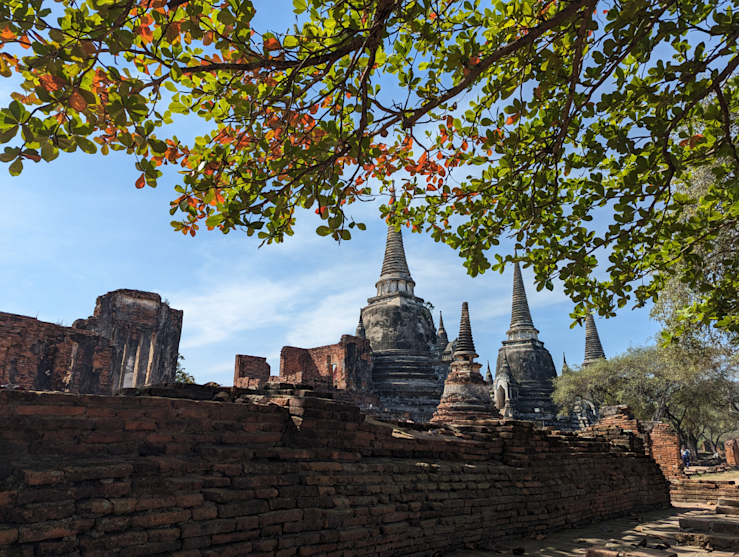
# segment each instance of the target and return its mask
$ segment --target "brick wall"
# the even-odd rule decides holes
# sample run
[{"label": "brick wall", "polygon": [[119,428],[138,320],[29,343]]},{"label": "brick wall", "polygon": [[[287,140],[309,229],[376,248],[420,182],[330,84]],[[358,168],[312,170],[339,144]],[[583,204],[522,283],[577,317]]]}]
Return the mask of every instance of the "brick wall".
[{"label": "brick wall", "polygon": [[269,380],[270,376],[270,367],[265,358],[245,355],[236,355],[234,379],[234,387],[241,388],[258,387]]},{"label": "brick wall", "polygon": [[465,427],[463,434],[442,428],[435,432],[401,428],[365,419],[356,407],[319,398],[316,393],[289,390],[277,383],[271,391],[196,388],[196,396],[226,399],[234,402],[184,401],[165,388],[148,388],[149,397],[71,395],[13,391],[0,392],[0,555],[113,555],[119,557],[172,554],[182,557],[244,555],[426,555],[470,547],[484,548],[496,540],[553,530],[669,504],[667,482],[639,439],[629,434],[588,432],[586,436],[535,429],[531,423],[492,420]]},{"label": "brick wall", "polygon": [[[369,340],[343,334],[339,343],[331,345],[308,349],[292,347],[283,347],[280,359],[280,376],[282,380],[292,382],[318,386],[329,385],[342,390],[368,392],[372,387],[372,378],[371,371],[372,367],[371,352]],[[300,377],[299,382],[293,379]]]},{"label": "brick wall", "polygon": [[0,384],[16,384],[26,389],[47,390],[102,394],[109,394],[111,390],[111,374],[115,350],[108,339],[96,334],[41,321],[34,318],[0,312]]}]

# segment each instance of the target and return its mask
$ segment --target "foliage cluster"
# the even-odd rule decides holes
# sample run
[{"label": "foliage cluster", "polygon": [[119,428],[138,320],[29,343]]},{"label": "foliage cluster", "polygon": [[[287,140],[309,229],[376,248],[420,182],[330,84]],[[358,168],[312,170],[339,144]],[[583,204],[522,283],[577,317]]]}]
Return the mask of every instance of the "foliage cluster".
[{"label": "foliage cluster", "polygon": [[[424,232],[458,250],[472,276],[516,259],[532,264],[539,288],[552,288],[552,278],[561,279],[581,318],[593,307],[605,316],[632,301],[645,304],[675,275],[700,291],[710,280],[698,267],[719,236],[739,223],[738,157],[731,117],[738,109],[739,0],[292,0],[297,22],[280,33],[252,28],[256,10],[251,0],[6,0],[0,4],[0,75],[21,77],[22,89],[0,113],[0,142],[10,144],[0,156],[15,176],[28,161],[52,161],[62,152],[124,151],[136,157],[137,187],[156,186],[166,166],[176,167],[181,174],[172,208],[175,229],[194,235],[201,225],[226,232],[239,227],[269,244],[292,234],[299,210],[314,210],[324,221],[316,232],[344,241],[364,225],[351,219],[348,206],[394,187],[399,198],[381,209],[390,222]],[[726,267],[724,287],[709,291],[693,310],[699,317],[739,331],[739,263],[734,256]],[[187,145],[161,127],[180,115],[199,120],[211,131]],[[680,191],[677,183],[690,168],[709,168],[716,183],[698,198]],[[518,254],[500,253],[500,241],[511,236]],[[606,277],[598,280],[592,271],[602,263]]]}]

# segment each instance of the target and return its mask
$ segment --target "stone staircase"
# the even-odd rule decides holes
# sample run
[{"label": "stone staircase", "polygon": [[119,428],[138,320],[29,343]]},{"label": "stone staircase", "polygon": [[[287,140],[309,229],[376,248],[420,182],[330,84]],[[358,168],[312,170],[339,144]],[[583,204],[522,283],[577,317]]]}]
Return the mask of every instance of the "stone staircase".
[{"label": "stone staircase", "polygon": [[678,544],[684,546],[697,546],[709,550],[720,550],[739,551],[739,499],[719,498],[716,510],[717,517],[684,517],[679,519],[679,526],[683,531],[676,534]]},{"label": "stone staircase", "polygon": [[717,515],[718,514],[730,515],[739,516],[739,499],[719,498],[717,504],[715,511]]}]

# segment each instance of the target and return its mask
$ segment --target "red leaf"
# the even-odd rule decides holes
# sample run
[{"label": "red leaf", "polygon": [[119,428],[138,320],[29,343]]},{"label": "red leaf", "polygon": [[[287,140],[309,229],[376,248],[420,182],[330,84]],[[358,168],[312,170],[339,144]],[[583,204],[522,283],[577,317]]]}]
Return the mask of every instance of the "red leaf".
[{"label": "red leaf", "polygon": [[79,112],[81,112],[85,110],[87,106],[87,103],[82,95],[76,90],[72,94],[69,99],[69,103],[72,108]]},{"label": "red leaf", "polygon": [[142,174],[137,180],[135,184],[136,188],[139,189],[143,188],[145,185],[145,176],[142,172]]},{"label": "red leaf", "polygon": [[509,125],[514,124],[520,117],[520,113],[516,113],[511,116],[506,120],[506,124]]}]

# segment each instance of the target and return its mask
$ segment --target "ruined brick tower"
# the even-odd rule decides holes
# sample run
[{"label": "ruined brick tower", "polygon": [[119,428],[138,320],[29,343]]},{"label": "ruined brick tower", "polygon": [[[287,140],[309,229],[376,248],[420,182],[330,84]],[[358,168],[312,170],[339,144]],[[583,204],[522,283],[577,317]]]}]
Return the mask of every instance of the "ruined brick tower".
[{"label": "ruined brick tower", "polygon": [[388,228],[385,254],[380,278],[376,284],[377,296],[368,299],[368,305],[362,309],[361,318],[366,337],[370,342],[374,359],[372,376],[374,392],[380,397],[382,414],[388,417],[403,418],[426,422],[430,419],[441,397],[444,379],[439,376],[436,364],[440,357],[437,353],[437,336],[430,311],[424,304],[424,300],[415,296],[415,283],[409,272],[401,233],[392,227]]},{"label": "ruined brick tower", "polygon": [[175,377],[182,324],[183,312],[169,307],[157,293],[120,289],[98,297],[93,317],[77,320],[73,325],[74,329],[91,331],[111,340],[116,350],[111,373],[111,386],[113,393],[118,389],[172,381]]},{"label": "ruined brick tower", "polygon": [[505,414],[518,419],[541,421],[554,420],[558,410],[551,398],[553,390],[552,380],[557,376],[551,355],[538,338],[539,331],[534,327],[528,304],[519,263],[514,265],[514,277],[511,326],[507,333],[507,340],[502,342],[503,346],[499,351],[496,366],[496,375],[494,383],[494,396],[497,408]]}]

